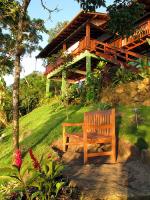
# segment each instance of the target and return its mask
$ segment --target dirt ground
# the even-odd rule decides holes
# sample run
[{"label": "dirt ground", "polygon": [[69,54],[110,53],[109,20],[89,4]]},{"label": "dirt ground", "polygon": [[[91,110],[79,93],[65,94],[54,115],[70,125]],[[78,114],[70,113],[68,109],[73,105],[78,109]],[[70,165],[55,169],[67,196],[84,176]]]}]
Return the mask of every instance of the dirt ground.
[{"label": "dirt ground", "polygon": [[64,174],[71,179],[70,183],[71,187],[79,187],[81,192],[81,199],[86,200],[131,200],[129,199],[136,200],[140,199],[145,200],[150,200],[150,166],[143,164],[141,160],[136,158],[129,158],[123,162],[116,162],[115,164],[111,164],[109,157],[104,158],[100,157],[95,158],[89,161],[88,165],[83,165],[83,152],[76,152],[74,149],[70,148],[66,153],[62,153],[61,148],[62,147],[55,149],[58,153],[66,167],[65,168]]}]

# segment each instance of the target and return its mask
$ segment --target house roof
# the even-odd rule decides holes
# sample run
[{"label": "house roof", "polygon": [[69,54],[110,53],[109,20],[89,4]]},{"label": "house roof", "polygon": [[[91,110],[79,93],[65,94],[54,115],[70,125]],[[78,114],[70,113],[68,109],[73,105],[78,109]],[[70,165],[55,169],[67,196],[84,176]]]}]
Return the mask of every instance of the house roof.
[{"label": "house roof", "polygon": [[[37,58],[43,58],[47,57],[51,54],[57,52],[55,51],[61,49],[62,45],[64,41],[67,41],[68,37],[70,41],[71,36],[74,31],[77,31],[78,28],[83,26],[91,19],[99,19],[107,21],[108,20],[108,16],[107,13],[89,12],[87,12],[81,11],[70,23],[63,28],[61,32],[57,34],[55,38],[37,55]],[[72,40],[74,37],[73,35]],[[73,43],[74,41],[70,42]],[[80,30],[79,31],[80,33]]]}]

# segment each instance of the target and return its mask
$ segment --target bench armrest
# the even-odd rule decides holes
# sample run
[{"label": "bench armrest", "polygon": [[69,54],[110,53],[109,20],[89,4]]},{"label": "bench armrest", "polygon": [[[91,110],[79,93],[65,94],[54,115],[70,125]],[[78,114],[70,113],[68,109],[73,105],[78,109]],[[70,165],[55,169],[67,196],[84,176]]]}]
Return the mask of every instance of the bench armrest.
[{"label": "bench armrest", "polygon": [[83,123],[63,123],[62,126],[65,127],[78,126],[83,126]]}]

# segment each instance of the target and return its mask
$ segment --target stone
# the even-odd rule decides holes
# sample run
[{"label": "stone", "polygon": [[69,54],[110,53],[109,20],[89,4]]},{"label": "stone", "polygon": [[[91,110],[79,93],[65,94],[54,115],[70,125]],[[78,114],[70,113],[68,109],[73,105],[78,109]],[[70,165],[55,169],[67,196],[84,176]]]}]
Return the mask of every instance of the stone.
[{"label": "stone", "polygon": [[143,83],[139,83],[141,84],[138,84],[138,90],[141,90],[139,91],[144,90],[148,89],[147,85]]},{"label": "stone", "polygon": [[121,86],[119,87],[117,87],[115,91],[116,93],[120,94],[124,92],[124,88]]},{"label": "stone", "polygon": [[143,102],[144,107],[145,106],[150,106],[150,99],[146,100]]},{"label": "stone", "polygon": [[99,152],[99,150],[101,146],[100,144],[96,144],[92,145],[89,145],[89,151],[90,153]]},{"label": "stone", "polygon": [[109,98],[106,96],[105,96],[101,98],[101,102],[104,103],[105,103],[109,102]]},{"label": "stone", "polygon": [[139,97],[138,96],[134,96],[133,99],[135,102],[139,102]]},{"label": "stone", "polygon": [[144,83],[142,84],[149,85],[150,83],[150,79],[149,78],[145,78],[142,82]]},{"label": "stone", "polygon": [[134,97],[139,93],[135,90],[131,90],[130,95],[132,97]]},{"label": "stone", "polygon": [[133,90],[137,89],[137,82],[131,82],[129,83],[129,87],[132,91]]},{"label": "stone", "polygon": [[77,182],[75,180],[71,180],[69,184],[69,187],[72,188],[76,188],[77,186]]},{"label": "stone", "polygon": [[106,144],[102,145],[100,149],[102,150],[100,151],[110,151],[111,149],[111,144]]}]

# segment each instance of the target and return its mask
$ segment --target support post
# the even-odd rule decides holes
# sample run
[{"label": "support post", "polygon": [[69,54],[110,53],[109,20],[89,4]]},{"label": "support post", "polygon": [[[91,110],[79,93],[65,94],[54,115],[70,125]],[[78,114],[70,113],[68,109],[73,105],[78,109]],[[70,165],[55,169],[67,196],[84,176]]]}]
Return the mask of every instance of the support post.
[{"label": "support post", "polygon": [[51,93],[50,95],[50,79],[47,78],[46,85],[46,97],[50,97]]},{"label": "support post", "polygon": [[91,56],[86,56],[86,81],[88,81],[88,76],[91,72]]},{"label": "support post", "polygon": [[86,56],[86,85],[87,83],[86,97],[87,102],[91,100],[91,91],[92,93],[91,88],[91,56],[87,55],[89,56]]},{"label": "support post", "polygon": [[91,35],[90,31],[91,33],[90,27],[90,23],[87,23],[86,26],[86,49],[89,50],[90,50],[90,33]]},{"label": "support post", "polygon": [[66,76],[66,72],[64,69],[62,72],[62,84],[61,88],[62,98],[64,98],[66,96],[67,92],[67,83]]}]

